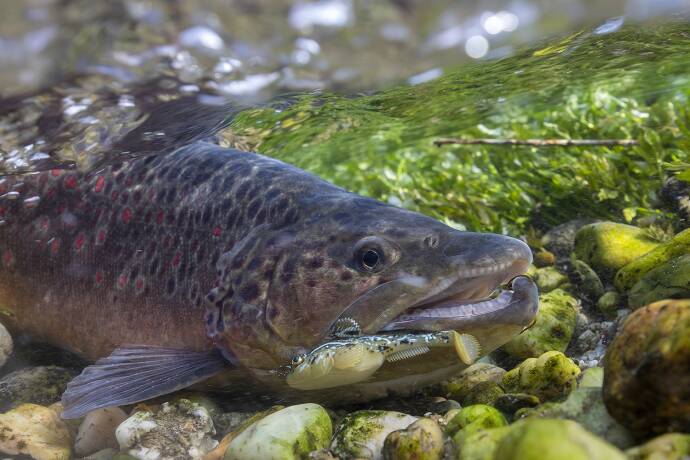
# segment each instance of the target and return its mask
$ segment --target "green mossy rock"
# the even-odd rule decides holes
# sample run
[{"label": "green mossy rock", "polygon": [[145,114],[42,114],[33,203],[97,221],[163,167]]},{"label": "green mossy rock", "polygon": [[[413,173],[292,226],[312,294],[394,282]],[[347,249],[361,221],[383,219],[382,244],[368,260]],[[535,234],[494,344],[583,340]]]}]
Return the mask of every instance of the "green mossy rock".
[{"label": "green mossy rock", "polygon": [[351,413],[342,419],[335,431],[330,448],[333,454],[341,458],[361,458],[378,460],[382,458],[382,450],[386,437],[393,431],[404,429],[419,419],[416,417],[399,412],[378,410],[364,410]]},{"label": "green mossy rock", "polygon": [[608,414],[602,398],[601,389],[603,382],[603,368],[596,367],[585,370],[580,376],[578,388],[573,391],[565,401],[546,403],[532,409],[523,409],[516,413],[516,418],[536,417],[566,419],[575,421],[591,432],[605,439],[620,448],[626,448],[633,445],[633,438],[629,432]]},{"label": "green mossy rock", "polygon": [[673,299],[690,298],[690,253],[670,260],[646,273],[631,289],[628,294],[628,304],[630,308],[635,309],[659,300],[668,299]]},{"label": "green mossy rock", "polygon": [[676,235],[670,240],[656,247],[651,251],[622,267],[616,274],[614,281],[615,287],[621,292],[628,292],[645,274],[658,267],[675,258],[683,255],[690,254],[690,229],[686,229]]},{"label": "green mossy rock", "polygon": [[622,296],[618,292],[614,291],[608,291],[603,294],[597,301],[597,307],[601,313],[605,315],[608,318],[616,318],[618,309],[622,308],[624,303]]},{"label": "green mossy rock", "polygon": [[568,282],[568,277],[554,267],[546,267],[537,269],[533,276],[534,280],[539,288],[540,293],[546,293],[552,291]]},{"label": "green mossy rock", "polygon": [[576,310],[577,300],[561,289],[557,289],[546,294],[540,296],[540,305],[535,324],[531,328],[514,338],[501,348],[514,358],[523,359],[537,357],[548,351],[554,350],[564,352],[571,340],[576,323],[577,312]]},{"label": "green mossy rock", "polygon": [[543,354],[538,358],[529,358],[516,367],[505,374],[503,378],[503,386],[506,392],[521,393],[528,393],[536,396],[542,401],[562,398],[568,395],[576,386],[576,381],[580,371],[579,367],[569,358],[559,351],[550,351]]},{"label": "green mossy rock", "polygon": [[[448,421],[446,428],[446,432],[454,437],[456,444],[460,441],[461,437],[466,436],[479,430],[507,426],[507,421],[501,412],[489,405],[478,404],[462,408]],[[463,434],[455,439],[462,430]]]},{"label": "green mossy rock", "polygon": [[574,281],[577,292],[593,300],[597,299],[603,295],[605,291],[604,285],[599,276],[588,264],[576,258],[571,258],[571,264],[572,270],[571,275]]},{"label": "green mossy rock", "polygon": [[655,438],[640,446],[629,449],[625,452],[630,460],[687,460],[690,456],[690,434],[676,433],[669,433]]},{"label": "green mossy rock", "polygon": [[539,398],[533,395],[522,393],[507,393],[498,398],[493,405],[495,407],[505,414],[512,415],[522,409],[530,408],[538,406],[540,402]]},{"label": "green mossy rock", "polygon": [[534,253],[534,264],[538,267],[546,267],[554,265],[556,261],[556,256],[551,252],[547,250],[543,249]]},{"label": "green mossy rock", "polygon": [[42,405],[49,405],[60,400],[68,382],[77,375],[76,371],[55,366],[40,366],[17,370],[4,376],[0,381],[0,410],[6,410],[24,403],[30,403]]},{"label": "green mossy rock", "polygon": [[603,394],[606,407],[613,417],[639,437],[643,437],[675,431],[684,432],[690,431],[690,299],[660,301],[636,310],[625,321],[621,329],[607,350],[604,361],[604,379]]},{"label": "green mossy rock", "polygon": [[657,242],[648,238],[644,229],[628,225],[611,222],[600,222],[583,226],[576,234],[574,250],[576,257],[589,265],[602,277],[608,279],[612,278],[618,270],[627,264],[650,251],[658,246]]},{"label": "green mossy rock", "polygon": [[461,402],[477,384],[484,382],[491,382],[498,383],[502,381],[503,376],[507,371],[497,366],[488,363],[478,362],[463,370],[453,379],[441,384],[441,390],[447,397]]},{"label": "green mossy rock", "polygon": [[458,460],[493,460],[495,451],[501,439],[509,433],[511,426],[503,426],[505,427],[495,428],[477,431],[461,438],[456,444],[458,454],[457,457]]},{"label": "green mossy rock", "polygon": [[299,459],[307,456],[310,452],[326,448],[330,441],[332,434],[332,423],[330,417],[324,408],[316,404],[307,403],[298,405],[290,406],[261,418],[243,431],[231,441],[225,455],[226,460],[258,460]]},{"label": "green mossy rock", "polygon": [[444,449],[444,437],[443,432],[437,423],[430,419],[426,418],[422,418],[403,430],[398,430],[391,433],[385,439],[383,450],[383,458],[386,460],[439,460],[443,457]]},{"label": "green mossy rock", "polygon": [[460,401],[463,406],[467,406],[475,404],[482,404],[493,405],[497,399],[505,393],[501,386],[497,383],[493,381],[486,381],[479,383],[470,389]]},{"label": "green mossy rock", "polygon": [[575,422],[569,420],[547,419],[534,418],[517,422],[510,426],[508,433],[501,437],[491,459],[496,460],[627,460],[622,451],[581,427]]}]

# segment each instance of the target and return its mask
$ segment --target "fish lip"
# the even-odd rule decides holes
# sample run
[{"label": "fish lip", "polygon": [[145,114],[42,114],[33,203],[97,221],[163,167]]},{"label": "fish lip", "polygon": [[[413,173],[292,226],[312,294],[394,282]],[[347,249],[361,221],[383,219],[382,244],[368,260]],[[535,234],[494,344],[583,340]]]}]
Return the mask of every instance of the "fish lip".
[{"label": "fish lip", "polygon": [[500,290],[498,295],[492,298],[465,300],[455,300],[451,297],[430,303],[425,303],[409,309],[384,326],[381,330],[386,332],[408,330],[408,331],[429,332],[452,329],[461,330],[474,325],[493,322],[520,326],[527,328],[533,324],[538,310],[538,290],[533,280],[525,275],[518,275],[511,280],[511,288]]}]

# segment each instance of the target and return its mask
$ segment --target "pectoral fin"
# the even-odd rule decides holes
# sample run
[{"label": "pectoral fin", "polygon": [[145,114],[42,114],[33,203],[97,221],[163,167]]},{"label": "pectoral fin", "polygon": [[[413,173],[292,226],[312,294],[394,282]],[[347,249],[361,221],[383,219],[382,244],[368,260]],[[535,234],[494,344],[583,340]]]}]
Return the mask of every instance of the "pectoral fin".
[{"label": "pectoral fin", "polygon": [[82,373],[69,383],[62,397],[63,408],[62,417],[66,419],[77,418],[93,410],[104,407],[131,404],[176,391],[203,380],[217,373],[229,364],[218,351],[202,352],[158,347],[136,346],[125,346],[114,350],[112,354],[85,368]]}]

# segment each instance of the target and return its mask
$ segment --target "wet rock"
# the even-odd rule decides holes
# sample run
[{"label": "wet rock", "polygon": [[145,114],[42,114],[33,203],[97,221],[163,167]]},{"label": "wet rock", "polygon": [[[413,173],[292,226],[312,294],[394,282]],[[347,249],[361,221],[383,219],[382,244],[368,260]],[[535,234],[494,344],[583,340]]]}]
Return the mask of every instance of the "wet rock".
[{"label": "wet rock", "polygon": [[690,254],[690,229],[686,229],[676,235],[670,240],[656,247],[647,253],[622,267],[616,274],[614,281],[615,287],[621,292],[627,292],[646,274],[652,270],[668,262],[672,259],[679,257],[686,254]]},{"label": "wet rock", "polygon": [[120,424],[116,430],[116,437],[121,450],[136,458],[143,460],[155,459],[160,460],[183,458],[200,459],[218,444],[212,437],[215,433],[211,417],[206,408],[198,404],[182,399],[175,403],[164,403],[157,412],[145,411],[138,411]]},{"label": "wet rock", "polygon": [[690,298],[690,253],[670,260],[646,273],[630,290],[628,294],[628,304],[630,308],[635,309],[659,300],[668,299]]},{"label": "wet rock", "polygon": [[[104,449],[82,458],[81,460],[112,460],[118,455],[118,451],[112,447]],[[132,458],[134,457],[129,457]]]},{"label": "wet rock", "polygon": [[537,406],[540,402],[538,397],[524,393],[509,393],[501,396],[495,401],[494,406],[503,413],[511,415],[516,413],[519,409],[531,408]]},{"label": "wet rock", "polygon": [[471,388],[465,395],[461,401],[462,406],[467,406],[477,404],[482,404],[493,405],[497,399],[505,393],[501,386],[497,383],[492,381],[484,381],[486,382],[481,382]]},{"label": "wet rock", "polygon": [[580,228],[586,225],[595,222],[591,219],[576,219],[557,226],[551,229],[541,237],[541,242],[545,248],[553,253],[560,258],[566,258],[574,250],[575,237]]},{"label": "wet rock", "polygon": [[556,290],[540,296],[540,305],[535,324],[530,328],[504,345],[502,349],[514,358],[522,359],[539,356],[549,350],[565,351],[572,337],[576,322],[576,310],[577,300],[561,289]]},{"label": "wet rock", "polygon": [[542,402],[567,396],[576,386],[576,380],[580,372],[579,367],[569,358],[559,351],[550,351],[543,354],[538,358],[529,358],[516,367],[505,374],[503,378],[503,386],[506,392],[517,393],[527,393],[537,396]]},{"label": "wet rock", "polygon": [[605,439],[620,448],[627,448],[634,444],[631,434],[613,418],[609,415],[603,402],[601,389],[603,382],[603,368],[589,368],[581,374],[578,387],[562,402],[550,402],[531,409],[523,409],[515,414],[517,418],[533,417],[567,419],[575,421],[591,432]]},{"label": "wet rock", "polygon": [[0,322],[0,368],[5,364],[12,353],[13,347],[13,343],[12,338],[10,334],[4,326]]},{"label": "wet rock", "polygon": [[491,406],[478,404],[466,407],[460,410],[448,423],[446,428],[446,432],[453,437],[453,441],[457,445],[461,444],[464,438],[471,435],[476,432],[493,428],[502,427],[507,425],[507,421],[501,412]]},{"label": "wet rock", "polygon": [[454,378],[446,382],[441,385],[441,391],[448,397],[456,400],[461,401],[466,397],[471,389],[478,384],[484,382],[491,382],[498,383],[502,381],[503,376],[507,371],[497,366],[488,363],[478,362],[465,369]]},{"label": "wet rock", "polygon": [[284,406],[277,405],[265,410],[253,414],[245,413],[233,412],[222,414],[218,417],[224,429],[225,434],[217,446],[210,452],[204,456],[204,460],[219,460],[223,458],[231,442],[245,430],[260,420],[269,415],[285,408]]},{"label": "wet rock", "polygon": [[639,437],[675,431],[690,431],[690,299],[660,301],[637,310],[626,319],[621,330],[610,345],[605,356],[603,393],[606,406],[613,417]]},{"label": "wet rock", "polygon": [[310,452],[326,448],[331,438],[332,432],[332,423],[330,417],[324,408],[316,404],[308,403],[287,407],[260,419],[244,430],[230,442],[228,449],[225,454],[225,459],[232,460],[248,460],[297,459],[302,458]]},{"label": "wet rock", "polygon": [[597,301],[597,306],[598,310],[608,318],[616,318],[618,309],[623,308],[623,298],[618,292],[614,291],[609,291],[602,294]]},{"label": "wet rock", "polygon": [[687,227],[690,221],[690,183],[681,180],[673,176],[666,178],[659,194],[662,201],[666,206],[674,212],[678,213],[684,224]]},{"label": "wet rock", "polygon": [[519,421],[510,426],[507,433],[501,437],[491,458],[498,460],[523,460],[528,459],[551,460],[625,460],[626,458],[622,451],[586,430],[575,422],[569,420],[547,419],[534,418]]},{"label": "wet rock", "polygon": [[625,452],[630,460],[687,460],[690,456],[690,434],[674,433],[669,433],[655,438],[640,446],[629,449]]},{"label": "wet rock", "polygon": [[591,266],[602,278],[611,279],[619,269],[658,246],[658,242],[650,239],[644,229],[633,226],[611,222],[601,222],[584,226],[576,233],[574,252],[577,258]]},{"label": "wet rock", "polygon": [[539,289],[540,293],[546,293],[552,291],[568,282],[568,277],[554,267],[546,267],[544,268],[539,268],[535,273],[533,277]]},{"label": "wet rock", "polygon": [[480,430],[463,437],[457,440],[456,445],[458,452],[457,460],[495,460],[494,453],[500,441],[510,430],[510,425],[505,427]]},{"label": "wet rock", "polygon": [[571,270],[570,275],[578,293],[592,300],[595,300],[601,297],[605,293],[603,283],[595,271],[586,263],[573,257],[570,262]]},{"label": "wet rock", "polygon": [[430,419],[426,418],[422,418],[412,424],[405,429],[392,432],[386,437],[383,448],[383,458],[386,460],[440,460],[444,452],[444,439],[443,432],[437,423]]},{"label": "wet rock", "polygon": [[534,264],[538,267],[546,267],[554,265],[556,261],[556,256],[551,252],[545,249],[540,250],[534,253]]},{"label": "wet rock", "polygon": [[344,417],[336,429],[331,445],[331,451],[335,456],[343,458],[361,458],[378,460],[382,459],[382,449],[386,438],[391,432],[406,428],[419,418],[398,412],[390,411],[365,410],[351,413]]},{"label": "wet rock", "polygon": [[31,404],[22,404],[14,409],[0,415],[0,452],[11,455],[26,454],[37,460],[69,460],[71,456],[71,439],[67,427],[55,411],[39,405]]},{"label": "wet rock", "polygon": [[30,368],[21,369],[6,375],[0,380],[0,410],[6,410],[24,403],[30,403],[42,405],[48,405],[60,400],[67,384],[78,372],[55,366],[41,366]]},{"label": "wet rock", "polygon": [[117,448],[118,444],[115,435],[116,428],[127,418],[127,414],[121,409],[116,407],[110,407],[92,411],[87,414],[79,427],[74,446],[74,451],[77,456],[86,456],[107,448]]}]

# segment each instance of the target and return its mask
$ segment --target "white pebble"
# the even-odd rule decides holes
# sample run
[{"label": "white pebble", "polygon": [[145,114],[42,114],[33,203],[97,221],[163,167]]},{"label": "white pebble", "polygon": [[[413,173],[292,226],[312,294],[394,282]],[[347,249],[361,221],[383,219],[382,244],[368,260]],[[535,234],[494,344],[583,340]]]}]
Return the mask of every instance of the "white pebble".
[{"label": "white pebble", "polygon": [[13,349],[13,344],[12,337],[4,326],[0,323],[0,368],[4,365],[11,354]]},{"label": "white pebble", "polygon": [[126,413],[121,409],[116,407],[108,407],[110,408],[99,409],[88,413],[79,427],[74,446],[75,452],[78,456],[86,456],[107,448],[118,448],[118,443],[114,433],[116,429],[127,417]]}]

